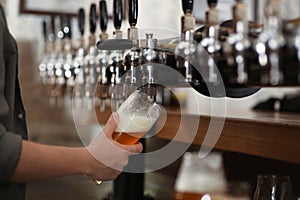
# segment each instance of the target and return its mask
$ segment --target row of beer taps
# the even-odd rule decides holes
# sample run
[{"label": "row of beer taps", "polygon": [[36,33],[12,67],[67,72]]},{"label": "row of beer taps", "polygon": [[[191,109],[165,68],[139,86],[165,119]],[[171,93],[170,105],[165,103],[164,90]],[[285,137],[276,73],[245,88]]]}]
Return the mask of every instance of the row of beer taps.
[{"label": "row of beer taps", "polygon": [[[185,76],[194,83],[203,82],[207,85],[217,85],[223,82],[226,87],[242,87],[253,86],[257,87],[272,86],[294,86],[300,84],[300,50],[299,46],[300,30],[300,16],[295,16],[294,20],[286,20],[282,18],[283,0],[266,0],[264,6],[264,23],[260,24],[256,22],[249,21],[248,16],[250,9],[246,2],[242,0],[236,0],[232,8],[232,20],[220,22],[219,15],[220,12],[217,7],[218,0],[208,0],[208,9],[205,14],[205,25],[199,29],[195,30],[192,11],[193,5],[193,0],[183,0],[183,9],[185,14],[182,18],[182,26],[183,44],[178,52],[189,52],[184,61],[186,63],[195,63],[198,68],[189,64],[176,64],[180,68],[186,68],[185,72]],[[194,73],[193,70],[200,72],[200,76]],[[185,51],[188,47],[190,51]]]},{"label": "row of beer taps", "polygon": [[[80,35],[77,47],[72,46],[71,16],[64,15],[59,17],[60,27],[56,32],[56,25],[57,17],[52,17],[49,23],[43,22],[45,47],[43,59],[39,66],[41,82],[46,85],[50,99],[55,102],[67,98],[71,99],[79,105],[87,104],[90,109],[94,99],[103,112],[108,101],[117,108],[136,88],[142,90],[154,99],[157,94],[157,76],[154,63],[167,65],[181,73],[184,78],[178,79],[174,82],[190,83],[198,92],[203,92],[203,88],[214,87],[224,83],[226,87],[263,86],[275,86],[300,85],[300,19],[285,21],[281,16],[282,0],[266,0],[264,7],[264,25],[248,21],[249,6],[242,0],[236,0],[232,10],[232,20],[221,22],[219,18],[219,11],[217,7],[218,0],[207,0],[209,8],[205,13],[205,23],[203,27],[195,29],[195,17],[193,13],[193,0],[182,0],[182,7],[184,14],[181,18],[181,40],[172,48],[160,48],[162,44],[158,44],[157,38],[151,33],[146,33],[145,38],[140,38],[136,27],[138,15],[138,0],[131,0],[127,1],[129,29],[125,39],[121,30],[123,15],[123,0],[113,0],[113,24],[115,29],[112,37],[106,32],[109,19],[107,12],[107,5],[105,0],[100,0],[98,12],[96,4],[91,4],[89,12],[89,25],[90,33],[87,46],[85,46],[85,12],[83,8],[79,9],[77,18]],[[99,38],[95,35],[98,21],[100,25],[101,33]]]}]

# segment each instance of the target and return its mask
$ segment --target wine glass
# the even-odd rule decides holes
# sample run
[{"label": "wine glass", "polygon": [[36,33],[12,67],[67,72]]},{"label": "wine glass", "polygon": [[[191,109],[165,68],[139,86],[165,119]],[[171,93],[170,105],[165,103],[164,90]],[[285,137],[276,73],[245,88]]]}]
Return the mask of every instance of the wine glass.
[{"label": "wine glass", "polygon": [[254,200],[289,200],[293,199],[291,182],[289,176],[273,175],[258,175],[257,180],[257,184],[254,196]]},{"label": "wine glass", "polygon": [[200,158],[198,152],[186,152],[183,157],[183,160],[181,165],[176,179],[175,188],[175,200],[188,200],[211,199],[221,199],[215,197],[225,194],[226,188],[226,180],[225,178],[221,154],[217,153],[210,153],[204,158]]}]

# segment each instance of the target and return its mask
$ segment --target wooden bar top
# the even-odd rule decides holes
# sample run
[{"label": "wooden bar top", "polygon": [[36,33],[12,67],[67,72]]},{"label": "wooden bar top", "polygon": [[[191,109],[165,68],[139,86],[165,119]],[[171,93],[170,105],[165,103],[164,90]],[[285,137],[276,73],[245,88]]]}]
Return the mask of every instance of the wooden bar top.
[{"label": "wooden bar top", "polygon": [[[254,111],[250,109],[242,109],[234,101],[221,112],[216,112],[212,114],[211,109],[206,108],[208,103],[204,101],[204,105],[200,106],[200,110],[192,106],[186,106],[189,108],[170,107],[166,107],[167,118],[162,129],[156,135],[156,137],[171,140],[175,137],[177,141],[188,142],[193,136],[192,143],[201,145],[209,127],[211,122],[225,124],[221,130],[221,134],[214,148],[229,151],[242,153],[295,163],[300,163],[300,113],[291,113],[264,111]],[[111,113],[111,109],[107,108],[105,112],[100,112],[96,108],[99,123],[105,123]],[[184,134],[177,134],[180,123],[182,125]],[[197,131],[195,138],[192,133],[195,129],[195,124]],[[183,124],[182,118],[185,119]],[[245,99],[243,102],[247,102]],[[217,108],[217,111],[221,109]]]}]

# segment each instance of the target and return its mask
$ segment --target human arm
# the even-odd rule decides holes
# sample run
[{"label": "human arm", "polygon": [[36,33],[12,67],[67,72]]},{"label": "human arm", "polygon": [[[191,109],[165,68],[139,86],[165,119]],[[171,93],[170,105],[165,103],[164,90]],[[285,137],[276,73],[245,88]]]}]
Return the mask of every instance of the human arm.
[{"label": "human arm", "polygon": [[[13,174],[10,178],[10,182],[25,182],[72,175],[87,175],[98,180],[111,180],[117,177],[128,162],[129,155],[139,153],[142,151],[142,145],[139,143],[135,145],[122,145],[112,140],[111,136],[117,125],[114,119],[118,118],[118,116],[111,116],[101,134],[98,135],[91,143],[88,147],[63,147],[46,145],[34,143],[32,142],[22,141],[22,149],[19,161]],[[109,159],[109,163],[105,163],[105,159]]]}]

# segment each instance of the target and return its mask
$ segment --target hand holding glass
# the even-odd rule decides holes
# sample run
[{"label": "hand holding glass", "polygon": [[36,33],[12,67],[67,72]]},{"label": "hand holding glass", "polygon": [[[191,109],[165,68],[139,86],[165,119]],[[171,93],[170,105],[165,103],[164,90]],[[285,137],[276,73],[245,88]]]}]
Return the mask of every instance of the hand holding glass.
[{"label": "hand holding glass", "polygon": [[112,136],[114,140],[118,141],[119,143],[128,145],[135,144],[140,138],[144,136],[145,133],[149,131],[159,117],[161,112],[160,106],[154,102],[154,100],[149,97],[144,93],[139,91],[135,91],[124,101],[117,111],[120,117],[120,122],[119,120],[118,126]]}]

